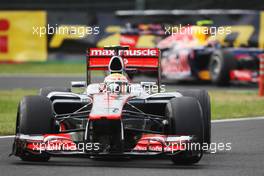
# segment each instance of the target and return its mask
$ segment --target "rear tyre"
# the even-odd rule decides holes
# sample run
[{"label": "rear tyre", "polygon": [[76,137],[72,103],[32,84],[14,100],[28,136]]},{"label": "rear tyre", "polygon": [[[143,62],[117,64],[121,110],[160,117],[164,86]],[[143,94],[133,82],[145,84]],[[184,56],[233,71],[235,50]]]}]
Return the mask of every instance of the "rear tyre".
[{"label": "rear tyre", "polygon": [[202,158],[203,152],[201,148],[202,146],[204,133],[203,130],[203,122],[202,113],[200,105],[197,100],[191,97],[177,97],[179,98],[175,98],[171,99],[169,103],[167,104],[165,112],[168,119],[169,119],[170,129],[170,134],[179,135],[193,135],[197,138],[194,142],[200,145],[197,149],[193,150],[191,150],[187,149],[187,150],[173,156],[172,157],[172,161],[176,164],[193,164],[198,162]]},{"label": "rear tyre", "polygon": [[71,92],[71,89],[70,88],[56,87],[43,87],[45,88],[41,88],[39,92],[39,95],[47,97],[47,95],[51,92],[57,91],[58,92]]},{"label": "rear tyre", "polygon": [[209,66],[209,70],[211,77],[212,82],[217,85],[221,86],[225,86],[229,85],[230,81],[230,71],[234,69],[236,64],[235,60],[233,56],[230,52],[226,51],[218,50],[211,55]]},{"label": "rear tyre", "polygon": [[[25,96],[20,103],[18,108],[17,119],[16,133],[25,134],[25,135],[42,134],[46,134],[55,133],[55,118],[53,114],[51,103],[49,99],[43,96]],[[48,161],[50,157],[47,155],[43,153],[39,154],[33,154],[26,151],[22,151],[20,158],[25,161]]]},{"label": "rear tyre", "polygon": [[211,142],[211,108],[210,97],[207,91],[205,90],[180,90],[176,92],[178,92],[182,94],[184,96],[188,97],[192,97],[198,100],[201,106],[202,110],[203,117],[204,135],[204,143],[207,143],[209,146]]}]

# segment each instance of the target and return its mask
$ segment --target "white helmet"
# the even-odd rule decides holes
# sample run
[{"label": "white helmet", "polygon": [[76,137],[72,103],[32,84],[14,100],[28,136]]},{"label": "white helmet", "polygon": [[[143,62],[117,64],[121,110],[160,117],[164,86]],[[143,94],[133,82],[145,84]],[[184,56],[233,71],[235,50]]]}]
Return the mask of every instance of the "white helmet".
[{"label": "white helmet", "polygon": [[128,79],[123,75],[119,73],[114,73],[112,74],[111,74],[105,78],[104,83],[106,87],[106,90],[111,93],[127,93],[129,89],[128,83]]}]

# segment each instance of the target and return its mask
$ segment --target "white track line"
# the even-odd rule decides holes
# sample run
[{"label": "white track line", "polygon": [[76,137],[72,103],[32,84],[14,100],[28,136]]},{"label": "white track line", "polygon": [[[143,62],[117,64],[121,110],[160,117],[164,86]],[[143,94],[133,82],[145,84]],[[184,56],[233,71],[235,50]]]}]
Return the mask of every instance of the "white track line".
[{"label": "white track line", "polygon": [[[214,120],[210,121],[213,123],[217,123],[228,122],[235,122],[244,121],[259,120],[264,120],[264,117],[253,117],[251,118],[240,118],[230,119]],[[0,139],[14,138],[16,136],[12,135],[8,135],[10,136],[0,136]]]},{"label": "white track line", "polygon": [[8,135],[10,136],[0,136],[0,140],[1,139],[14,138],[16,136],[12,135]]},{"label": "white track line", "polygon": [[0,74],[0,78],[44,78],[48,77],[55,78],[81,78],[85,76],[82,74],[37,74],[39,73],[33,74],[25,74],[21,73],[23,74]]},{"label": "white track line", "polygon": [[264,117],[250,117],[252,118],[248,117],[250,118],[240,118],[228,119],[214,120],[210,121],[213,123],[217,123],[228,122],[233,122],[244,121],[259,120],[264,120]]}]

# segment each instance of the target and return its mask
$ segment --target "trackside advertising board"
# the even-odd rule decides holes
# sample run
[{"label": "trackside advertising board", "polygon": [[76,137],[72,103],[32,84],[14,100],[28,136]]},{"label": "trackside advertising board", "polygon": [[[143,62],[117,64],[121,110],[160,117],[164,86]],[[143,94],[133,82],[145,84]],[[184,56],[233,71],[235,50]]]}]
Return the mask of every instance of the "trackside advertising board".
[{"label": "trackside advertising board", "polygon": [[40,37],[36,35],[33,35],[33,26],[45,26],[47,23],[47,15],[45,11],[0,11],[0,61],[14,62],[35,61],[45,61],[47,58],[47,35]]}]

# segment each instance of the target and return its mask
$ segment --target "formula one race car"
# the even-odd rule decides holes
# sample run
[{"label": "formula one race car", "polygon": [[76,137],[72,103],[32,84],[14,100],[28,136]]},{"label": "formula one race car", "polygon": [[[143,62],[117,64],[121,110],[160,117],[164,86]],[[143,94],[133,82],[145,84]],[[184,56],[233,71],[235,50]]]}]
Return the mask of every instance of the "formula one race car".
[{"label": "formula one race car", "polygon": [[[74,93],[68,88],[42,88],[39,95],[24,97],[19,104],[17,114],[16,135],[13,147],[13,154],[25,161],[48,161],[51,156],[83,156],[92,158],[119,157],[170,157],[174,163],[195,164],[201,159],[205,145],[210,145],[211,135],[211,126],[210,99],[207,92],[203,90],[168,92],[161,91],[165,88],[160,85],[159,49],[131,49],[120,47],[91,48],[88,52],[87,59],[87,82],[72,82],[72,87],[82,87],[86,90],[81,93]],[[124,72],[132,69],[158,71],[157,84],[153,82],[130,83]],[[103,83],[90,83],[91,70],[109,70],[110,74],[105,79]]]},{"label": "formula one race car", "polygon": [[[157,24],[148,24],[131,25],[131,24],[124,27],[121,32],[120,44],[135,47],[139,45],[138,41],[145,41],[139,37],[150,35],[155,36],[155,43],[158,48],[161,49],[161,76],[169,80],[193,80],[210,81],[215,84],[221,86],[226,86],[232,81],[236,81],[254,83],[258,82],[259,72],[259,55],[264,53],[263,49],[242,47],[238,48],[230,46],[224,46],[209,34],[203,34],[201,31],[205,30],[209,26],[185,26],[179,29],[179,31],[175,33],[170,33],[170,35],[165,35],[164,26]],[[130,78],[133,78],[133,73],[129,72],[128,74]],[[156,74],[148,74],[148,76]]]},{"label": "formula one race car", "polygon": [[181,80],[198,80],[211,81],[216,84],[222,86],[228,85],[232,81],[238,81],[254,83],[258,82],[259,70],[259,55],[263,53],[264,51],[256,48],[242,48],[224,47],[217,41],[206,41],[200,42],[194,35],[188,34],[183,34],[179,33],[169,37],[161,41],[157,46],[163,51],[161,64],[162,72],[162,76],[168,79]]}]

